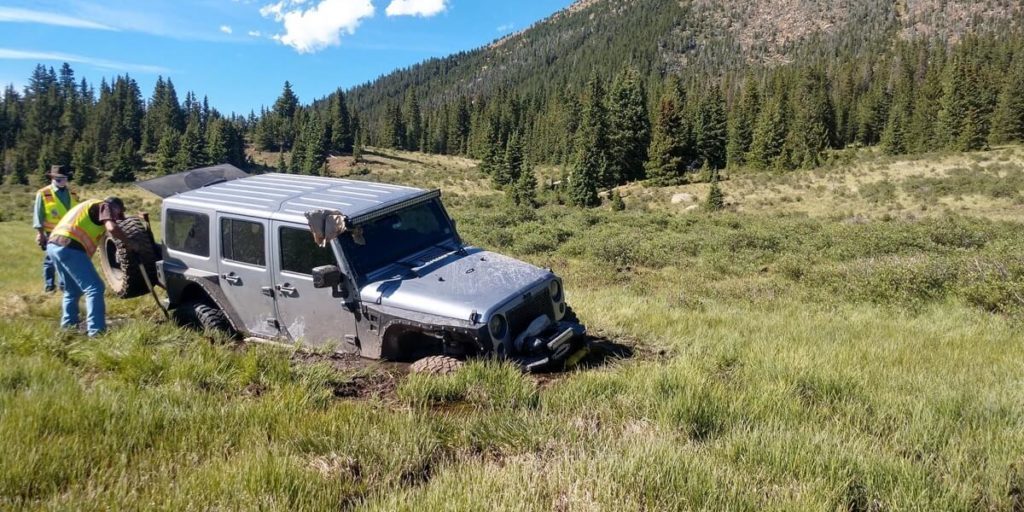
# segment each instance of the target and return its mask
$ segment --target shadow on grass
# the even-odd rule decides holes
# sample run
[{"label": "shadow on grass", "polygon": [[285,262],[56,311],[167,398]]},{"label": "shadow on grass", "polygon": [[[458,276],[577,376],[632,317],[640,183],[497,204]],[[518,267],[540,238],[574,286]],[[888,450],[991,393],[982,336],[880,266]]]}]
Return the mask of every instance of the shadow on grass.
[{"label": "shadow on grass", "polygon": [[[412,163],[423,164],[420,161],[400,156],[397,155],[368,150],[364,150],[363,155],[364,160],[371,161],[373,159],[367,159],[366,156],[375,156],[387,159],[388,160],[393,160],[408,163]],[[382,162],[378,161],[378,163],[386,163]]]},{"label": "shadow on grass", "polygon": [[571,369],[578,370],[583,370],[599,368],[621,361],[644,355],[636,342],[629,340],[615,340],[602,336],[587,335],[587,341],[589,345],[589,353]]}]

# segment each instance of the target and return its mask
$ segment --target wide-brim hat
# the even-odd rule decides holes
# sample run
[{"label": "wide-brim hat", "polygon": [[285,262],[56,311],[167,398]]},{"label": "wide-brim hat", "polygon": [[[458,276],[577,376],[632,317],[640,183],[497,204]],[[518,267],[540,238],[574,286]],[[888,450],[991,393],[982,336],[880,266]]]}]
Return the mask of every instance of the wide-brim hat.
[{"label": "wide-brim hat", "polygon": [[49,171],[47,171],[46,176],[52,178],[60,177],[71,178],[72,173],[68,167],[63,165],[51,165]]}]

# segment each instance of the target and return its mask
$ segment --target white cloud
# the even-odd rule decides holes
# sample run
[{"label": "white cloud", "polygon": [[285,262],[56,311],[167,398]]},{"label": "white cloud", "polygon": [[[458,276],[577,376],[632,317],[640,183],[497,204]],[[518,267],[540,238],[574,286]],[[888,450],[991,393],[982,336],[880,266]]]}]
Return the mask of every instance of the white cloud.
[{"label": "white cloud", "polygon": [[386,9],[387,16],[417,16],[430,17],[445,11],[447,0],[392,0]]},{"label": "white cloud", "polygon": [[0,48],[0,59],[17,60],[51,61],[58,62],[79,63],[117,71],[146,73],[151,74],[170,74],[170,69],[160,66],[130,63],[57,52],[15,50],[6,48]]},{"label": "white cloud", "polygon": [[269,4],[260,8],[259,13],[264,17],[272,17],[277,21],[282,21],[284,9],[288,7],[290,2],[287,0],[282,0],[274,4]]},{"label": "white cloud", "polygon": [[59,14],[9,7],[4,7],[0,6],[0,22],[8,22],[33,23],[78,28],[105,30],[117,30],[113,27],[84,19]]},{"label": "white cloud", "polygon": [[292,47],[300,53],[311,53],[339,44],[342,32],[352,34],[364,18],[373,16],[374,8],[370,0],[320,0],[312,7],[305,9],[301,6],[307,0],[281,0],[274,4],[266,5],[260,9],[260,14],[265,17],[271,17],[284,25],[284,33],[272,37],[284,44]]},{"label": "white cloud", "polygon": [[516,24],[512,23],[507,23],[496,27],[496,31],[499,32],[507,32],[514,28]]},{"label": "white cloud", "polygon": [[232,34],[233,30],[231,26],[225,25],[221,25],[219,28],[220,31],[226,34]]},{"label": "white cloud", "polygon": [[263,34],[259,31],[257,30],[251,30],[247,32],[248,35],[252,37],[259,37]]}]

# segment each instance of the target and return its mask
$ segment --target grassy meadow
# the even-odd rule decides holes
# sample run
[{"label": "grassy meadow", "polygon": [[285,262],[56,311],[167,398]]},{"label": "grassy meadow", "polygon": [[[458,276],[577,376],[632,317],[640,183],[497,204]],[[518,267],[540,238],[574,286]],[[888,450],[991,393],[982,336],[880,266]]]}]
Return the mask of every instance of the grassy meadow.
[{"label": "grassy meadow", "polygon": [[[393,152],[370,152],[363,163],[333,158],[330,169],[337,175],[439,188],[466,241],[553,268],[564,277],[569,301],[595,336],[628,349],[564,374],[532,376],[497,362],[474,362],[450,377],[407,375],[399,365],[345,360],[213,338],[167,325],[148,297],[107,303],[115,327],[99,340],[58,331],[59,297],[42,294],[38,274],[40,256],[27,221],[32,188],[4,186],[0,195],[15,211],[0,223],[0,289],[0,509],[135,510],[851,510],[1024,510],[1024,149],[1011,147],[984,153],[897,160],[864,152],[838,159],[823,169],[782,174],[733,173],[722,183],[729,211],[712,214],[692,207],[706,195],[706,184],[621,188],[627,208],[584,211],[559,205],[556,192],[543,190],[538,210],[514,209],[467,160]],[[158,201],[140,191],[117,189],[132,210],[158,210]],[[82,195],[107,195],[112,189],[93,188]]]}]

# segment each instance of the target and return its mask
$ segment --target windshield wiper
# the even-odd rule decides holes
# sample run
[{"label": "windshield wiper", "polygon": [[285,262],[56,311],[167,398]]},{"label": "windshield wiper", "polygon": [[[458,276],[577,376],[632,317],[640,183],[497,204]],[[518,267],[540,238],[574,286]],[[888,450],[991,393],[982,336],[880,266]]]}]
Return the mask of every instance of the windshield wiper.
[{"label": "windshield wiper", "polygon": [[448,246],[444,243],[440,243],[433,246],[449,252],[447,253],[456,252],[461,254],[465,254],[465,250],[464,246],[456,244],[455,248]]}]

